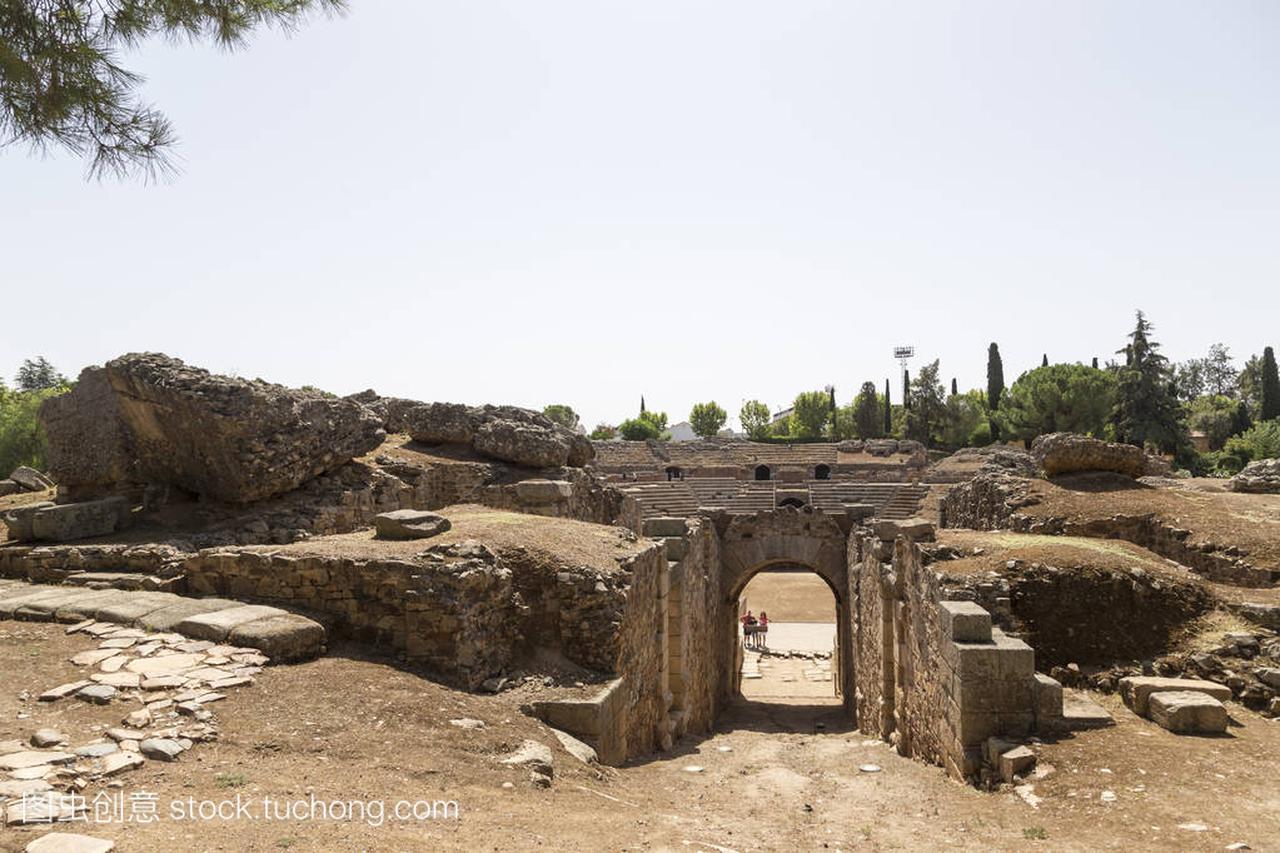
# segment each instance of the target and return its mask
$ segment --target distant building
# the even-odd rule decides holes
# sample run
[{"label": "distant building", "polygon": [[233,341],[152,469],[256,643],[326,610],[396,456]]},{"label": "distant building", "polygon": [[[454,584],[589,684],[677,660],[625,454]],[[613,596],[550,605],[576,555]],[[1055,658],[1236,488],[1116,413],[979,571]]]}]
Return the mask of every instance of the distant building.
[{"label": "distant building", "polygon": [[669,431],[671,436],[671,441],[692,441],[699,438],[688,421],[681,422],[669,427]]}]

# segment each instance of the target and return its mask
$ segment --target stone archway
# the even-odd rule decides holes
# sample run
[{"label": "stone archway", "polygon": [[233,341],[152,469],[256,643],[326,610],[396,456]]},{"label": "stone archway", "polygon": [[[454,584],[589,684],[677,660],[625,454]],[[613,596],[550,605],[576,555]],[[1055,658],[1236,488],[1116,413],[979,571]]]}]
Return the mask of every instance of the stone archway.
[{"label": "stone archway", "polygon": [[720,533],[721,599],[716,622],[716,645],[718,661],[719,695],[726,699],[737,694],[740,686],[739,675],[737,605],[740,595],[752,577],[771,566],[786,565],[803,567],[821,577],[832,591],[836,606],[836,686],[847,710],[853,711],[852,617],[848,577],[848,535],[833,518],[808,508],[782,507],[773,511],[732,517]]},{"label": "stone archway", "polygon": [[767,481],[772,479],[772,472],[768,465],[760,464],[754,470],[754,479],[757,481]]}]

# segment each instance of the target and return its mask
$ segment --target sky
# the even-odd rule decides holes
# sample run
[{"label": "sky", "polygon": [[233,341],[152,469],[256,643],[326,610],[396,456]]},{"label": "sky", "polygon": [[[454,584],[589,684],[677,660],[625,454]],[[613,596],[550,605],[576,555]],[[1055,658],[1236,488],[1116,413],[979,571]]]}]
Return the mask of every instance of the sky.
[{"label": "sky", "polygon": [[0,147],[0,374],[10,380],[23,358],[43,354],[69,375],[129,351],[161,351],[214,371],[348,393],[366,389],[417,399],[574,406],[588,426],[633,416],[640,400],[683,421],[693,403],[713,398],[734,415],[747,398],[781,408],[798,392],[834,384],[843,404],[863,383],[896,376],[893,346],[914,345],[913,369],[938,357],[944,381],[984,387],[987,344],[999,342],[1008,382],[1041,362],[1105,360],[1121,347],[1141,307],[1173,360],[1200,356],[1220,340],[1240,359],[1280,342],[1280,10],[1276,2],[787,1],[350,0],[346,15],[316,18],[289,35],[264,30],[238,51],[150,41],[124,59],[147,78],[140,92],[176,125],[178,175],[161,182],[86,180],[83,160]]}]

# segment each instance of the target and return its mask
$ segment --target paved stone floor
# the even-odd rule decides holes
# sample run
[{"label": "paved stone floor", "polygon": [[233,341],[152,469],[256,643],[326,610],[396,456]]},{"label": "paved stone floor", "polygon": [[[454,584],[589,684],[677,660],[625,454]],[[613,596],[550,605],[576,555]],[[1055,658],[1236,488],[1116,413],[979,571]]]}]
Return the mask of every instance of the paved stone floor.
[{"label": "paved stone floor", "polygon": [[832,652],[835,636],[835,624],[830,623],[772,622],[766,636],[766,648],[775,651]]}]

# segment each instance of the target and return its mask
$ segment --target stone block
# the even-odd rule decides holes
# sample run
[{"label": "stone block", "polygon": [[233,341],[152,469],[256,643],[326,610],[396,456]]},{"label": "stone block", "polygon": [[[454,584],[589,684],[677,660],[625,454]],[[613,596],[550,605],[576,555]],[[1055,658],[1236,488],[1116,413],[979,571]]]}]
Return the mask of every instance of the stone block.
[{"label": "stone block", "polygon": [[315,621],[299,615],[286,613],[239,624],[231,630],[227,638],[229,643],[239,646],[255,648],[276,662],[293,662],[314,658],[323,651],[326,635],[324,627]]},{"label": "stone block", "polygon": [[376,515],[374,519],[376,536],[383,539],[408,540],[429,538],[447,531],[451,528],[451,523],[447,518],[435,513],[421,510],[403,509]]},{"label": "stone block", "polygon": [[283,615],[284,611],[273,607],[262,605],[242,605],[221,610],[192,615],[180,621],[174,626],[173,630],[191,638],[221,642],[227,638],[231,630],[242,624],[266,617]]},{"label": "stone block", "polygon": [[0,521],[3,521],[8,529],[8,536],[11,540],[28,541],[35,538],[33,523],[35,513],[47,508],[54,507],[54,503],[50,501],[43,501],[12,509],[0,516]]},{"label": "stone block", "polygon": [[998,762],[998,769],[1003,781],[1007,783],[1012,783],[1016,776],[1024,775],[1036,765],[1036,756],[1027,746],[1018,746],[1001,753]]},{"label": "stone block", "polygon": [[939,605],[939,623],[944,636],[958,642],[979,643],[992,642],[992,622],[990,613],[974,602],[968,601],[941,601]]},{"label": "stone block", "polygon": [[677,517],[656,517],[644,519],[642,531],[645,537],[683,537],[686,532],[686,519]]},{"label": "stone block", "polygon": [[1040,673],[1036,673],[1032,682],[1037,725],[1046,724],[1051,725],[1063,717],[1063,689],[1061,684],[1049,676]]},{"label": "stone block", "polygon": [[1154,693],[1174,691],[1189,691],[1202,693],[1222,701],[1230,699],[1232,695],[1230,689],[1223,685],[1203,680],[1159,677],[1153,676],[1135,676],[1120,679],[1120,689],[1123,700],[1134,712],[1141,716],[1147,716],[1149,699]]},{"label": "stone block", "polygon": [[999,653],[999,679],[1007,680],[1029,681],[1035,675],[1034,662],[1034,650],[1022,640],[1005,635],[997,630],[992,634]]},{"label": "stone block", "polygon": [[899,536],[903,536],[912,542],[934,541],[936,534],[936,527],[933,522],[920,518],[911,518],[902,520],[882,520],[877,522],[874,528],[876,536],[883,541],[894,541]]},{"label": "stone block", "polygon": [[956,675],[962,682],[995,681],[1000,679],[1000,658],[1001,650],[991,643],[955,643],[956,657]]},{"label": "stone block", "polygon": [[571,482],[565,481],[542,479],[532,479],[518,482],[515,487],[518,500],[523,504],[532,505],[545,505],[567,500],[572,496],[573,488]]},{"label": "stone block", "polygon": [[666,555],[668,561],[674,562],[678,562],[684,559],[688,551],[688,541],[683,538],[670,537],[665,539]]},{"label": "stone block", "polygon": [[1225,732],[1228,720],[1226,708],[1216,699],[1202,692],[1173,690],[1152,693],[1149,698],[1149,713],[1151,720],[1171,732],[1190,734],[1215,734]]},{"label": "stone block", "polygon": [[36,511],[31,518],[31,532],[34,539],[60,542],[106,535],[128,526],[130,518],[130,505],[126,498],[118,496],[104,499],[44,507]]}]

